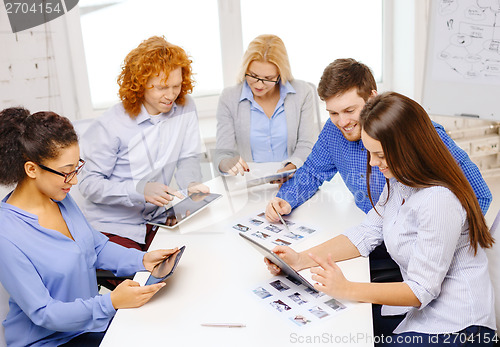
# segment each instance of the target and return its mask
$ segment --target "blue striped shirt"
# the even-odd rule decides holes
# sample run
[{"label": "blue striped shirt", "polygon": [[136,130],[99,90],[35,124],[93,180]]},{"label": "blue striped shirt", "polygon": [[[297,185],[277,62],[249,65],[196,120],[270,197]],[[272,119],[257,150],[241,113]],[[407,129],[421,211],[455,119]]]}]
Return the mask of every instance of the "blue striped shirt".
[{"label": "blue striped shirt", "polygon": [[387,201],[387,187],[383,192],[376,208],[379,214],[373,209],[368,213],[364,222],[358,226],[350,229],[344,233],[357,248],[362,256],[368,256],[373,249],[384,241],[388,252],[401,269],[403,279],[421,303],[420,307],[405,307],[383,306],[382,315],[389,315],[407,313],[405,318],[394,332],[399,333],[411,331],[430,334],[457,332],[471,325],[485,326],[495,330],[494,295],[488,269],[488,263],[485,251],[479,247],[476,257],[470,246],[469,239],[469,231],[466,213],[460,202],[452,192],[446,188],[438,186],[427,188],[412,188],[404,185],[393,178],[390,182],[389,200]]},{"label": "blue striped shirt", "polygon": [[[288,202],[294,208],[300,205],[313,196],[324,181],[330,181],[338,171],[348,188],[354,196],[356,205],[366,213],[372,208],[367,192],[366,179],[367,153],[361,140],[352,142],[345,139],[340,130],[328,119],[311,153],[302,167],[297,170],[293,178],[283,184],[277,195]],[[433,122],[437,132],[461,168],[472,187],[478,199],[482,212],[486,213],[492,200],[492,195],[477,166],[471,161],[466,152],[459,148],[449,136],[441,125]],[[385,178],[379,170],[372,170],[371,192],[374,203],[378,200],[385,184]]]}]

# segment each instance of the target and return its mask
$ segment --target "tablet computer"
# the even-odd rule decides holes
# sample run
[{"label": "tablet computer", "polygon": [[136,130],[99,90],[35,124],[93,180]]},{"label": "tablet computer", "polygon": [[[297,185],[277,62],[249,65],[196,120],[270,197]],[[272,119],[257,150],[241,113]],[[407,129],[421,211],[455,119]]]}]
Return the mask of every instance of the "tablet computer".
[{"label": "tablet computer", "polygon": [[166,219],[162,222],[147,222],[150,224],[171,229],[176,227],[187,220],[191,218],[196,214],[208,206],[208,205],[222,196],[221,194],[207,193],[195,193],[182,200],[178,203],[166,209]]},{"label": "tablet computer", "polygon": [[185,247],[184,245],[174,253],[160,263],[155,266],[152,271],[148,279],[144,285],[149,285],[158,283],[164,281],[171,276],[176,268],[179,261],[184,251]]},{"label": "tablet computer", "polygon": [[282,172],[278,173],[274,173],[270,175],[265,176],[251,179],[246,182],[248,188],[249,187],[256,186],[285,178],[289,176],[294,173],[297,169],[291,169],[293,170],[289,170]]},{"label": "tablet computer", "polygon": [[315,291],[318,291],[314,287],[313,283],[301,275],[285,262],[271,250],[267,248],[255,240],[250,237],[246,234],[240,231],[239,235],[248,241],[261,253],[269,260],[279,267],[286,275],[290,276],[298,281],[307,287]]}]

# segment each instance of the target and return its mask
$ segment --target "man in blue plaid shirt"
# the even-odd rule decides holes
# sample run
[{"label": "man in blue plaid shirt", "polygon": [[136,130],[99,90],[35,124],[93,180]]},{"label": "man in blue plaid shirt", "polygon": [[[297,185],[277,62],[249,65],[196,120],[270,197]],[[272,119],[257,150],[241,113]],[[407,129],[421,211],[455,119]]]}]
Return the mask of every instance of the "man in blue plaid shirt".
[{"label": "man in blue plaid shirt", "polygon": [[[282,185],[276,197],[268,205],[266,209],[266,216],[268,220],[275,222],[279,221],[278,217],[271,204],[275,207],[276,211],[281,214],[289,214],[293,208],[299,206],[315,194],[324,181],[329,180],[338,172],[353,195],[357,206],[366,213],[372,208],[367,192],[366,180],[367,154],[361,139],[361,128],[359,124],[359,115],[366,101],[372,96],[376,95],[376,83],[370,70],[367,66],[352,59],[337,59],[325,69],[318,87],[318,93],[321,99],[326,102],[326,108],[330,115],[311,153],[302,167],[298,169],[293,177]],[[441,125],[433,123],[437,132],[460,166],[472,187],[477,197],[483,213],[487,211],[492,199],[492,195],[479,170],[464,151],[458,147],[455,143],[447,134]],[[379,170],[372,170],[371,179],[372,201],[377,202],[385,184],[385,178]]]},{"label": "man in blue plaid shirt", "polygon": [[[282,185],[276,197],[266,207],[266,218],[276,223],[279,219],[272,206],[281,214],[289,214],[293,208],[299,206],[315,194],[324,181],[329,180],[338,172],[353,195],[357,206],[366,213],[372,208],[367,192],[366,178],[367,152],[361,140],[361,128],[359,122],[360,112],[369,98],[377,94],[375,80],[369,68],[353,59],[337,59],[325,69],[318,87],[318,93],[321,99],[326,102],[326,108],[330,115],[317,141],[303,166],[298,169],[293,177]],[[477,167],[463,150],[459,148],[447,134],[441,125],[433,123],[437,132],[462,169],[473,189],[483,212],[486,213],[491,202],[492,196]],[[375,282],[388,282],[402,281],[398,265],[393,262],[382,243],[370,255],[371,280]],[[375,336],[389,335],[403,318],[400,316],[380,316],[381,305],[372,305]],[[370,183],[372,199],[376,204],[386,182],[382,173],[378,169],[372,170]],[[409,161],[417,158],[408,158]]]}]

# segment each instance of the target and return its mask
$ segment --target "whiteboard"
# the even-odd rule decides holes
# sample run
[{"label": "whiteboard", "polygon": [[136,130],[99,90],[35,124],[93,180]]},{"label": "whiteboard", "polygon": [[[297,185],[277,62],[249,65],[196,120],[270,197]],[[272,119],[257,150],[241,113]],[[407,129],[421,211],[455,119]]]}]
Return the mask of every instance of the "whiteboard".
[{"label": "whiteboard", "polygon": [[500,120],[500,0],[431,0],[423,93],[422,103],[427,112],[431,114],[456,116],[456,115],[476,117],[496,121]]}]

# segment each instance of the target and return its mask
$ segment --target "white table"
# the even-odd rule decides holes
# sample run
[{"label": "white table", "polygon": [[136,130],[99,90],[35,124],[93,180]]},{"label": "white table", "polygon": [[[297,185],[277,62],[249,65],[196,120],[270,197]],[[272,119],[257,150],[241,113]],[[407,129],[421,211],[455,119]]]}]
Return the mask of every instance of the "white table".
[{"label": "white table", "polygon": [[[295,327],[277,314],[269,310],[255,298],[252,289],[272,277],[263,262],[263,257],[230,226],[237,220],[253,214],[260,209],[264,210],[267,202],[276,194],[277,187],[269,184],[235,192],[234,186],[242,183],[242,178],[228,178],[225,185],[220,177],[210,181],[211,191],[225,194],[217,202],[174,230],[160,228],[150,249],[167,248],[185,245],[186,249],[177,269],[164,288],[154,296],[150,302],[138,309],[119,309],[101,345],[102,346],[287,346],[343,343],[344,345],[373,346],[371,304],[356,303],[328,320],[304,327]],[[357,224],[364,218],[364,214],[356,207],[352,196],[340,179],[335,178],[332,183],[325,183],[311,199],[292,213],[291,218],[307,225],[316,226],[320,232],[296,246],[299,251],[324,241]],[[359,258],[339,263],[347,279],[369,282],[369,266],[367,258]],[[235,322],[247,324],[245,328],[225,328],[203,327],[199,324],[208,322]],[[147,279],[148,273],[138,273],[135,278],[141,285]]]}]

